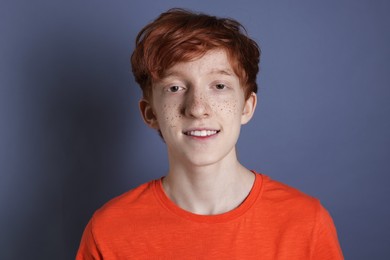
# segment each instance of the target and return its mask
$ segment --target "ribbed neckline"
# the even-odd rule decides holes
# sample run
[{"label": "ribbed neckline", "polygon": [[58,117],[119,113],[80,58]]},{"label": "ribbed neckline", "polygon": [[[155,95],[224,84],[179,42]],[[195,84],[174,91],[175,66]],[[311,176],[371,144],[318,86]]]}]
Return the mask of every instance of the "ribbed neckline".
[{"label": "ribbed neckline", "polygon": [[194,222],[205,223],[217,223],[226,222],[230,221],[239,217],[249,210],[257,199],[259,198],[262,190],[263,184],[263,175],[260,174],[254,171],[252,171],[255,175],[255,180],[253,184],[252,188],[246,199],[236,208],[232,210],[225,213],[214,215],[201,215],[192,213],[181,208],[171,201],[165,193],[163,189],[162,182],[162,178],[154,181],[153,186],[154,191],[157,198],[164,208],[170,211],[180,217]]}]

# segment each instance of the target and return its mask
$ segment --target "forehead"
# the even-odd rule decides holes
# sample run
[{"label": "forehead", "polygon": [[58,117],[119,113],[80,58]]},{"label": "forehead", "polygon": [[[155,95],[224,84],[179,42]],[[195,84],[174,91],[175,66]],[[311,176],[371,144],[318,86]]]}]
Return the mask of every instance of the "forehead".
[{"label": "forehead", "polygon": [[236,76],[231,64],[229,58],[225,50],[219,49],[208,51],[200,57],[187,61],[178,62],[163,72],[162,77],[165,78],[170,76],[174,76],[177,74],[187,72],[203,74],[221,74],[231,76]]}]

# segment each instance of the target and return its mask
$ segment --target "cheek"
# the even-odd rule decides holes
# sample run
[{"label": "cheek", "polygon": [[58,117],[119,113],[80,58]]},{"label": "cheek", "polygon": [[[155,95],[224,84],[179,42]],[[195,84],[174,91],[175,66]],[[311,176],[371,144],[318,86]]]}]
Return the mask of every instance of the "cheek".
[{"label": "cheek", "polygon": [[177,127],[177,123],[180,118],[182,117],[179,111],[180,111],[180,107],[179,105],[174,103],[175,104],[164,105],[161,111],[160,118],[163,119],[164,124],[170,128],[174,128]]},{"label": "cheek", "polygon": [[212,104],[212,108],[216,111],[221,114],[221,113],[225,115],[223,116],[230,117],[235,117],[240,114],[239,108],[240,106],[238,100],[234,99],[225,99],[220,102]]}]

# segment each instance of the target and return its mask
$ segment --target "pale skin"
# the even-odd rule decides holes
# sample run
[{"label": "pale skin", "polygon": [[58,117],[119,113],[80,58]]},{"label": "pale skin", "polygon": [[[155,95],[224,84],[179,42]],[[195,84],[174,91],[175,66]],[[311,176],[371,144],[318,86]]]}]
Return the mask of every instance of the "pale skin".
[{"label": "pale skin", "polygon": [[225,51],[216,49],[208,52],[200,58],[187,62],[178,63],[165,71],[163,78],[152,85],[152,96],[150,100],[142,99],[140,103],[140,109],[144,120],[147,125],[161,132],[167,146],[169,163],[169,170],[163,181],[163,187],[166,194],[176,205],[183,209],[196,214],[205,215],[223,214],[239,206],[245,199],[253,186],[254,174],[243,166],[237,159],[236,146],[240,131],[241,125],[248,123],[252,117],[256,107],[257,99],[256,94],[252,93],[247,100],[239,79],[232,69]]}]

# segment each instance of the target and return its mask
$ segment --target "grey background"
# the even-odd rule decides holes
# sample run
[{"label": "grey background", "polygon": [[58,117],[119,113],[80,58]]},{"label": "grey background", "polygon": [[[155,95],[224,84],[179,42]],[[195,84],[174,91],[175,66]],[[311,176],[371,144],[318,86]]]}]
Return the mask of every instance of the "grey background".
[{"label": "grey background", "polygon": [[389,104],[390,28],[390,2],[386,1],[186,1],[55,1],[51,0],[23,1],[1,0],[0,8],[0,259],[73,259],[84,227],[95,210],[108,200],[139,184],[163,175],[167,168],[165,149],[157,134],[142,124],[137,105],[140,92],[130,72],[129,58],[137,32],[160,13],[172,7],[184,7],[217,15],[233,17],[243,23],[251,36],[259,42],[263,52],[260,77],[260,102],[254,120],[243,128],[238,146],[240,159],[249,168],[257,170],[320,199],[333,216],[346,259],[390,259],[389,157],[390,139]]}]

